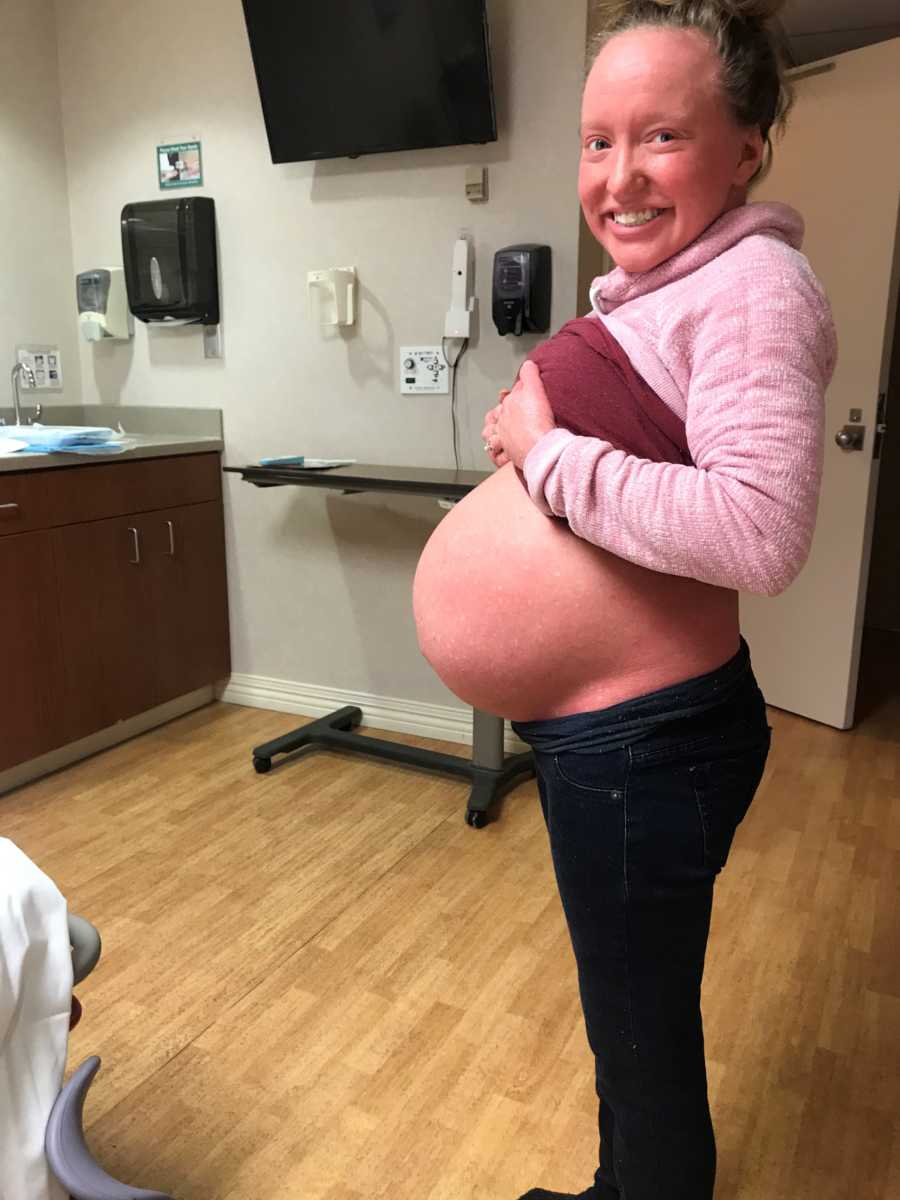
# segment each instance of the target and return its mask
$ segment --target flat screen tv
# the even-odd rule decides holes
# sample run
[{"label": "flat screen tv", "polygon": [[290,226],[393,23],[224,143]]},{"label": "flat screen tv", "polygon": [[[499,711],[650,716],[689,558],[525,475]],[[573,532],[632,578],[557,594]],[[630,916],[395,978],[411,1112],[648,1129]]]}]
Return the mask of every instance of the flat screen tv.
[{"label": "flat screen tv", "polygon": [[491,74],[489,35],[484,0],[243,0],[243,8],[273,163],[280,163],[495,141],[497,137]]}]

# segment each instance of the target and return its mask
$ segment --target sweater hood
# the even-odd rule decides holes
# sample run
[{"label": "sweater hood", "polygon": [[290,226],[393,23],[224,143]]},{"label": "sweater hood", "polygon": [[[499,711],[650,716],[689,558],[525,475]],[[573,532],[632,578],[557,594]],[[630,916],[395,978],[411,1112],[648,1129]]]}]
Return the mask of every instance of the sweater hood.
[{"label": "sweater hood", "polygon": [[724,213],[687,246],[649,271],[632,273],[619,268],[594,280],[590,290],[591,307],[599,314],[608,313],[626,302],[659,289],[697,270],[747,237],[759,234],[775,238],[797,250],[801,248],[805,230],[804,220],[798,211],[786,204],[777,202],[755,202],[737,207]]}]

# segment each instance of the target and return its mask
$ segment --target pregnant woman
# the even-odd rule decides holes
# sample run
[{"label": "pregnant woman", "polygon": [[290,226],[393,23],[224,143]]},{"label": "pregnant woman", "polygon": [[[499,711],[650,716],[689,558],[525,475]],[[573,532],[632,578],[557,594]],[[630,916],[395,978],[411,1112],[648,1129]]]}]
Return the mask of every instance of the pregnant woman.
[{"label": "pregnant woman", "polygon": [[[748,203],[749,188],[766,173],[770,130],[784,122],[791,103],[770,21],[783,0],[626,0],[602,5],[608,19],[584,90],[579,191],[587,224],[618,266],[591,286],[591,315],[569,324],[535,352],[485,423],[485,446],[499,470],[455,507],[424,548],[414,584],[414,609],[422,652],[450,689],[479,709],[505,716],[534,751],[542,810],[575,958],[599,1101],[600,1157],[588,1200],[712,1200],[717,1155],[708,1101],[700,996],[715,879],[762,777],[771,741],[765,706],[739,626],[738,591],[774,596],[787,589],[808,559],[824,462],[824,394],[836,366],[836,338],[827,296],[802,252],[803,219],[784,203]],[[534,1187],[527,1200],[560,1196]]]}]

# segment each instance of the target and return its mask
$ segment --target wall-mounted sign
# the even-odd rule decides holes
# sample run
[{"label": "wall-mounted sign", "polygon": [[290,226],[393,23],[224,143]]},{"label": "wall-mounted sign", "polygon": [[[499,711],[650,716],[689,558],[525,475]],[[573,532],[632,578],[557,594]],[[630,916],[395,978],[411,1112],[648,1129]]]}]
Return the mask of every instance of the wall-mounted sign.
[{"label": "wall-mounted sign", "polygon": [[201,144],[197,141],[157,146],[157,153],[159,180],[159,187],[163,189],[201,186],[203,182],[201,152]]}]

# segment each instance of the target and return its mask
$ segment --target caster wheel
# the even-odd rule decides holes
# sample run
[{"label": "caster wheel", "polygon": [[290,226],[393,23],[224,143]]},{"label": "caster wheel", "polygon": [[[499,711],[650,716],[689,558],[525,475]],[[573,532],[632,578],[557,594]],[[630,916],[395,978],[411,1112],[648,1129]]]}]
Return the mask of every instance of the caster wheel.
[{"label": "caster wheel", "polygon": [[264,774],[269,772],[271,768],[271,759],[267,758],[260,758],[254,757],[253,764],[255,771],[260,774]]},{"label": "caster wheel", "polygon": [[475,810],[467,810],[466,815],[466,824],[475,828],[482,828],[486,826],[487,822],[487,813]]}]

